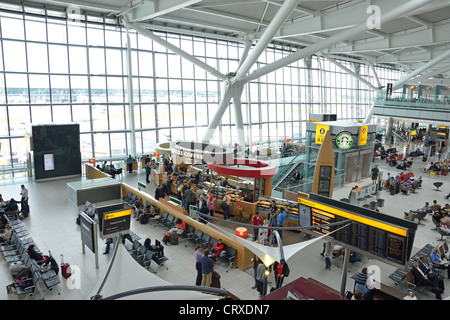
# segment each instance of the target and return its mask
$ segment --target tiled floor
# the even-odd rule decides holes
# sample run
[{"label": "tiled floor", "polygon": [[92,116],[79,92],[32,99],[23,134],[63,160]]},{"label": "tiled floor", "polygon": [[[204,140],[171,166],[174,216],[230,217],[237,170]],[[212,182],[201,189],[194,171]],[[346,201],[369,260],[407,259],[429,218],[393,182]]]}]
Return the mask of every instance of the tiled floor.
[{"label": "tiled floor", "polygon": [[[29,218],[22,221],[40,249],[46,253],[50,250],[59,263],[61,253],[64,259],[72,265],[79,267],[81,272],[81,285],[76,289],[70,289],[62,278],[62,283],[52,291],[46,290],[43,286],[39,286],[38,294],[31,299],[41,298],[69,300],[90,298],[98,282],[105,274],[111,255],[102,255],[104,245],[99,238],[99,269],[95,265],[94,254],[87,249],[83,255],[79,227],[75,222],[77,207],[66,198],[66,183],[78,179],[43,182],[30,181],[25,183],[29,189],[31,213]],[[402,219],[404,211],[422,207],[425,201],[432,202],[435,198],[442,206],[447,201],[443,198],[449,191],[447,177],[433,176],[420,172],[419,168],[425,165],[420,158],[416,158],[412,168],[415,175],[422,175],[424,182],[416,194],[404,195],[400,194],[393,196],[382,190],[381,197],[385,199],[385,205],[379,211]],[[322,250],[322,240],[299,252],[288,260],[291,272],[289,277],[285,280],[285,284],[301,276],[314,278],[335,289],[341,291],[342,269],[333,265],[330,271],[324,270],[324,260],[319,254]],[[166,263],[168,270],[160,269],[156,275],[174,284],[187,284],[191,285],[195,283],[194,250],[192,246],[186,248],[183,243],[177,246],[166,246],[165,252],[169,259]],[[222,287],[228,290],[240,299],[255,300],[259,296],[253,288],[253,268],[244,272],[234,268],[227,272],[222,264],[217,264],[216,269],[220,274]],[[350,291],[354,284],[350,276],[365,266],[377,264],[382,272],[382,280],[385,284],[394,286],[393,281],[387,277],[397,268],[381,262],[363,257],[362,261],[351,264],[345,288]],[[415,239],[413,253],[428,243],[437,245],[439,236],[436,231],[432,230],[433,226],[430,217],[419,226]],[[133,219],[131,230],[142,238],[161,239],[165,229],[148,225],[141,225]],[[2,186],[0,192],[5,199],[14,198],[19,199],[20,182]],[[4,288],[12,281],[8,266],[3,257],[0,257],[0,288]],[[145,181],[145,172],[131,174],[123,173],[122,181],[132,186],[137,186],[137,181]],[[348,196],[353,183],[335,190],[332,198],[339,199]],[[388,166],[384,161],[375,160],[381,170],[393,174],[400,171]],[[17,296],[7,294],[5,288],[0,293],[0,300],[17,299]],[[288,232],[290,241],[302,241],[302,236],[298,233]],[[416,294],[421,299],[434,299],[434,295],[430,292]],[[437,192],[432,184],[436,181],[443,181],[444,185]],[[368,178],[356,183],[361,186],[372,183]],[[149,186],[149,193],[153,193],[155,186],[152,182]],[[450,288],[442,296],[449,296]],[[445,279],[445,284],[449,287],[450,281]]]}]

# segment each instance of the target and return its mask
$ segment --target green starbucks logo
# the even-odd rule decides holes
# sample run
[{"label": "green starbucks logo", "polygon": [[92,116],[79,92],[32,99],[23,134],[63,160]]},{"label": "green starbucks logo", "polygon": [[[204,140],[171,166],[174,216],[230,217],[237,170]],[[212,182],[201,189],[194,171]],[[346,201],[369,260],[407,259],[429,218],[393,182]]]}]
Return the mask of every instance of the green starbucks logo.
[{"label": "green starbucks logo", "polygon": [[338,148],[344,150],[350,149],[353,143],[353,139],[351,133],[347,132],[340,132],[336,137],[335,141]]}]

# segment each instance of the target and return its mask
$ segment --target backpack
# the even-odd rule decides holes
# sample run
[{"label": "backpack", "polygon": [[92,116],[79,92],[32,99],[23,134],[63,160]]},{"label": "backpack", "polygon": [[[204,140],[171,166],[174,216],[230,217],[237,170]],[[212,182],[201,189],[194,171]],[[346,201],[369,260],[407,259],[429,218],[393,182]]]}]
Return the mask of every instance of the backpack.
[{"label": "backpack", "polygon": [[141,214],[139,217],[139,223],[142,224],[146,224],[148,222],[145,216],[145,214]]},{"label": "backpack", "polygon": [[173,245],[178,245],[178,234],[176,232],[172,232],[169,238],[170,244]]}]

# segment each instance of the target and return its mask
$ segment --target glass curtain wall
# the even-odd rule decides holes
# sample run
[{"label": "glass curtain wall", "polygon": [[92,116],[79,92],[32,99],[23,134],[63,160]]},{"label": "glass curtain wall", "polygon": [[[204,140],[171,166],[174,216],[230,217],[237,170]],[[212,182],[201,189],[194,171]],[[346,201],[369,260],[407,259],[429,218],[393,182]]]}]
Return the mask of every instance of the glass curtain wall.
[{"label": "glass curtain wall", "polygon": [[[31,13],[0,9],[0,168],[24,165],[26,158],[24,135],[28,124],[66,123],[71,122],[79,123],[81,132],[81,150],[83,159],[114,160],[122,159],[130,153],[130,135],[126,57],[126,31],[114,19],[84,15],[78,20],[66,19],[64,14],[55,11],[33,9]],[[130,43],[132,50],[133,97],[137,155],[151,154],[157,143],[173,140],[201,140],[222,99],[222,82],[210,74],[147,38],[130,30]],[[374,92],[320,57],[312,56],[310,69],[302,59],[249,83],[244,89],[241,100],[246,142],[250,146],[261,144],[301,140],[304,135],[308,113],[335,112],[339,119],[359,120],[364,118],[374,97]],[[236,42],[154,31],[155,34],[225,74],[236,70],[245,47]],[[238,142],[232,105],[225,113],[212,139],[215,144],[227,145]],[[271,47],[262,54],[254,68],[259,68],[290,54],[295,48]],[[399,78],[397,71],[377,67],[378,75],[383,84]],[[359,64],[359,74],[374,82],[369,68]],[[353,64],[342,61],[348,68],[354,68]]]}]

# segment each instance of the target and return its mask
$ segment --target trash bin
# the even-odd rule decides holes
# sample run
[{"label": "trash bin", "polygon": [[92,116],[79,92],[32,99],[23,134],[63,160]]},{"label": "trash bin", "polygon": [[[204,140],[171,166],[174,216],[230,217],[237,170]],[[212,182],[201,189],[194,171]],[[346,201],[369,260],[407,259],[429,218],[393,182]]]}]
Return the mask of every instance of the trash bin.
[{"label": "trash bin", "polygon": [[380,198],[378,200],[377,198],[377,203],[378,207],[383,207],[384,205],[385,200]]},{"label": "trash bin", "polygon": [[371,210],[375,210],[377,206],[377,201],[371,201],[370,204],[370,208]]}]

